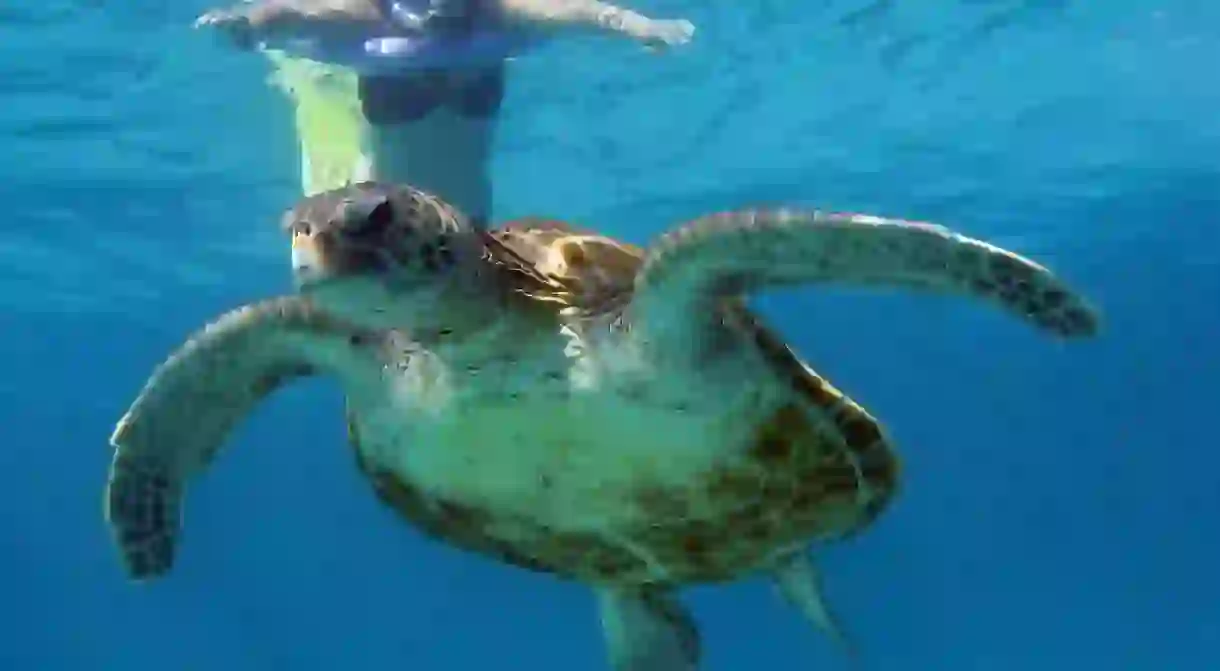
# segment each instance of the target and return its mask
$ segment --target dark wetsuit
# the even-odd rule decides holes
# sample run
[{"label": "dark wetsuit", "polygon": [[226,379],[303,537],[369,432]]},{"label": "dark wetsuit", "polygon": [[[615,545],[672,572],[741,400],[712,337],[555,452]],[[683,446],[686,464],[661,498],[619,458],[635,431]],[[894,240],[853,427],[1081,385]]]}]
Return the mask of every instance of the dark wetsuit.
[{"label": "dark wetsuit", "polygon": [[[501,106],[505,89],[505,65],[500,63],[493,66],[476,69],[431,69],[398,75],[359,75],[358,90],[364,116],[371,125],[395,125],[420,120],[439,107],[444,107],[464,116],[478,118],[495,117]],[[477,22],[490,20],[492,9],[485,7],[492,0],[445,0],[461,10],[452,14],[436,12],[426,18],[423,29],[430,33],[460,38],[470,33]]]}]

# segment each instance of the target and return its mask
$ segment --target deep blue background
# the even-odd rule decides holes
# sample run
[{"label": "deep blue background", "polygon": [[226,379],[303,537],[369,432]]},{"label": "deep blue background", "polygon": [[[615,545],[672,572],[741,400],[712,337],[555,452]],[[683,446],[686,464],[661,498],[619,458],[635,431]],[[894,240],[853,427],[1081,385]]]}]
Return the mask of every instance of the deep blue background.
[{"label": "deep blue background", "polygon": [[[660,58],[605,41],[559,45],[515,64],[496,168],[499,217],[536,213],[575,219],[640,242],[676,220],[721,207],[786,201],[939,221],[1047,262],[1105,309],[1104,338],[1067,345],[1050,341],[1013,320],[958,299],[810,288],[758,301],[813,364],[885,419],[907,459],[906,490],[874,532],[824,554],[831,595],[877,669],[1220,669],[1218,388],[1220,312],[1220,90],[1214,82],[1220,47],[1220,4],[1202,0],[839,2],[639,0],[654,14],[687,15],[701,27],[692,48]],[[318,381],[282,393],[243,429],[228,455],[191,495],[180,567],[169,580],[148,587],[125,584],[105,535],[100,506],[111,429],[151,369],[186,333],[228,306],[287,289],[286,252],[274,221],[296,194],[295,146],[286,102],[265,86],[262,59],[228,52],[187,27],[203,4],[52,2],[0,5],[0,350],[3,354],[0,466],[0,669],[21,670],[471,669],[475,668],[604,669],[592,600],[581,590],[422,542],[373,502],[344,445],[337,390]],[[757,583],[691,593],[713,670],[842,668],[842,658]]]}]

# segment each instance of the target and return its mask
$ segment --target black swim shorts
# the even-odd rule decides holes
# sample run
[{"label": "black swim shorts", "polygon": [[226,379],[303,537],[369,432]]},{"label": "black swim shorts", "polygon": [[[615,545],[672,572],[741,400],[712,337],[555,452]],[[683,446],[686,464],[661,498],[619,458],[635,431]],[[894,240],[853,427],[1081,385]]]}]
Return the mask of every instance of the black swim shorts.
[{"label": "black swim shorts", "polygon": [[401,75],[361,75],[358,80],[358,90],[364,116],[371,125],[396,125],[420,120],[439,107],[451,109],[464,116],[475,118],[492,118],[500,111],[505,91],[505,65],[499,64],[493,67],[477,70],[427,70]]}]

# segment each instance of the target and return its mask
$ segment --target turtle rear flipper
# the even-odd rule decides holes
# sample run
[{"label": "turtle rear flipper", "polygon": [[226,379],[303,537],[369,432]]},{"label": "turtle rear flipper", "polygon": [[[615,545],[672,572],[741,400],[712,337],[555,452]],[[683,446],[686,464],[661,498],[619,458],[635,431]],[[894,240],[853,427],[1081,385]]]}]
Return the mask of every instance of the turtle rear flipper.
[{"label": "turtle rear flipper", "polygon": [[[888,219],[873,216],[779,209],[734,211],[699,218],[670,231],[651,246],[635,281],[634,311],[640,312],[635,321],[663,326],[669,315],[692,315],[716,313],[707,309],[721,298],[765,289],[807,283],[833,283],[864,286],[889,286],[969,296],[986,300],[1043,331],[1067,338],[1094,336],[1099,327],[1099,316],[1088,304],[1047,269],[1019,255],[932,224]],[[675,351],[689,350],[689,333],[676,334]]]},{"label": "turtle rear flipper", "polygon": [[696,671],[699,667],[701,652],[700,638],[696,625],[688,612],[671,594],[652,588],[617,588],[605,587],[597,591],[601,620],[612,671]]},{"label": "turtle rear flipper", "polygon": [[[327,357],[308,336],[326,328],[323,320],[298,298],[290,297],[255,304],[227,313],[192,337],[152,374],[142,391],[119,422],[110,439],[114,452],[105,495],[105,515],[129,577],[139,580],[155,578],[171,570],[179,532],[182,500],[189,479],[203,470],[223,446],[230,433],[264,398],[290,381],[311,374],[326,365]],[[346,337],[336,339],[346,345]]]},{"label": "turtle rear flipper", "polygon": [[808,553],[803,550],[788,556],[778,562],[771,573],[772,582],[782,597],[802,615],[804,619],[824,634],[849,655],[854,663],[858,658],[858,651],[838,618],[830,608],[823,589],[820,574]]}]

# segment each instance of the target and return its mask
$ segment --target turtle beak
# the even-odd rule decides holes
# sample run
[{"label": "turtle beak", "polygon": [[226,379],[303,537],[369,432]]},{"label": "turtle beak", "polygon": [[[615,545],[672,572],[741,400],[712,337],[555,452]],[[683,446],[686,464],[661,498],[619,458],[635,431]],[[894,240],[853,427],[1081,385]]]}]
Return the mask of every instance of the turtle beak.
[{"label": "turtle beak", "polygon": [[316,238],[307,234],[297,233],[292,236],[291,257],[292,267],[295,281],[298,287],[305,287],[324,279],[325,273],[324,266]]}]

